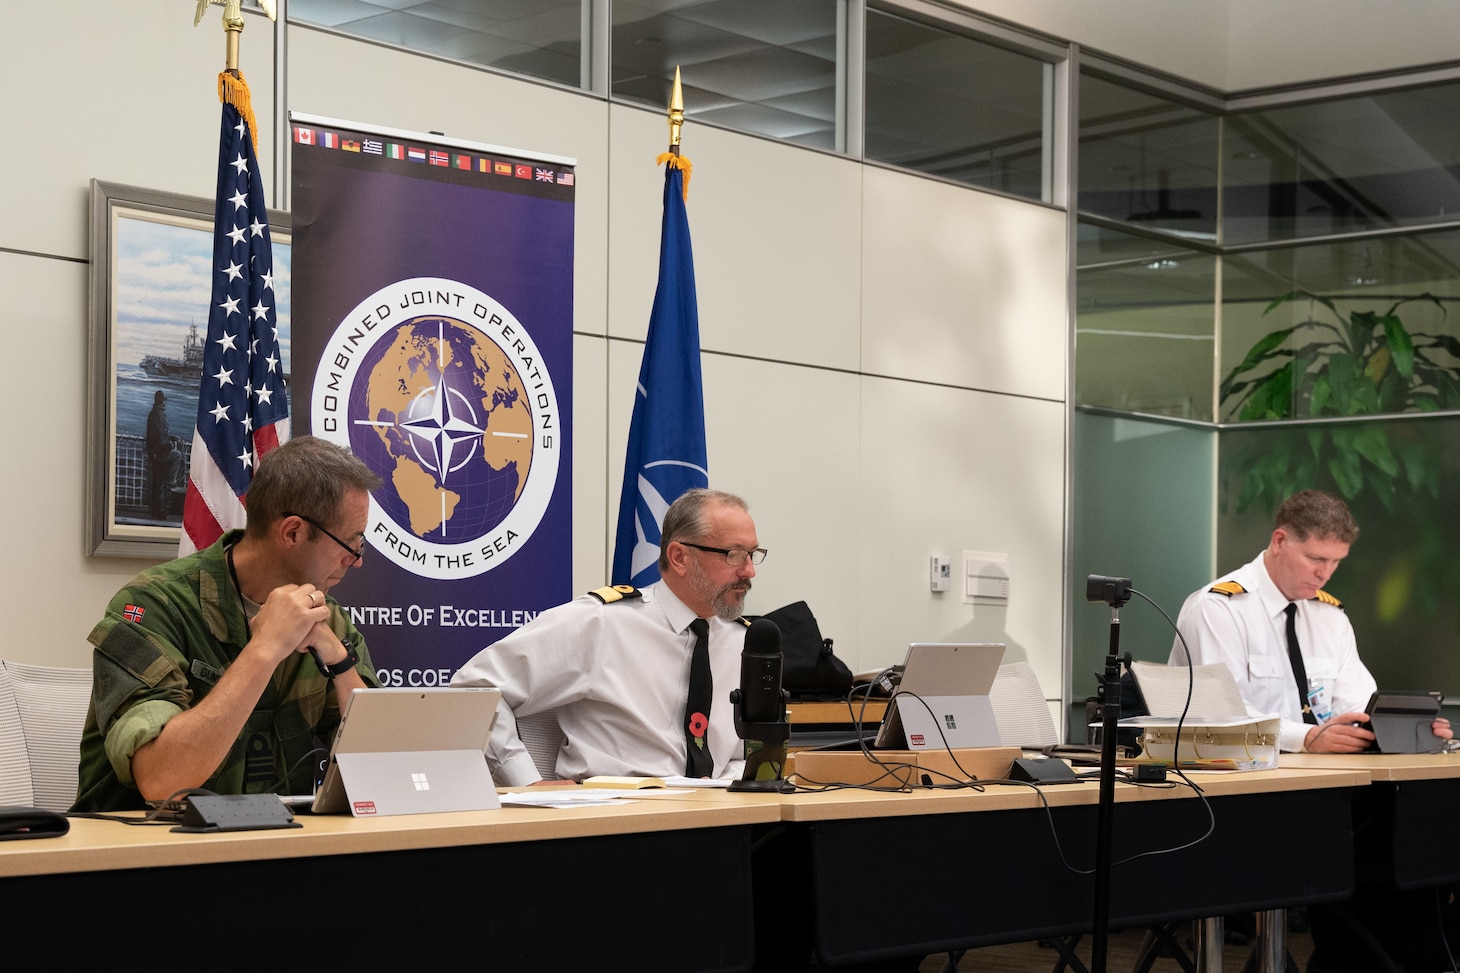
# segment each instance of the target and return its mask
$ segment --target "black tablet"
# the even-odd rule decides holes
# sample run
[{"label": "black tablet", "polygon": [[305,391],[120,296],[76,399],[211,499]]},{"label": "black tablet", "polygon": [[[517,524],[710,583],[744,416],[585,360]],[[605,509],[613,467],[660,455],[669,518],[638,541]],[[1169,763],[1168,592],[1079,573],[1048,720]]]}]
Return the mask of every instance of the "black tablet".
[{"label": "black tablet", "polygon": [[1440,714],[1442,694],[1438,692],[1395,692],[1378,691],[1372,695],[1365,712],[1370,716],[1370,728],[1377,737],[1370,751],[1390,754],[1409,753],[1436,753],[1444,751],[1445,741],[1434,735],[1430,725]]}]

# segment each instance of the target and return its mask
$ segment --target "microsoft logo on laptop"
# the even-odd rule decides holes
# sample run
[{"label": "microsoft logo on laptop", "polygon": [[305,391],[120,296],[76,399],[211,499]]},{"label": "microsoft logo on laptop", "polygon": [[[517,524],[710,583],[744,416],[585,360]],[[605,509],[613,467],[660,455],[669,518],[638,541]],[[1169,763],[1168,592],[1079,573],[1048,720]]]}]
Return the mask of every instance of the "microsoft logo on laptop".
[{"label": "microsoft logo on laptop", "polygon": [[411,776],[414,786],[417,791],[426,791],[431,789],[425,773],[412,773]]}]

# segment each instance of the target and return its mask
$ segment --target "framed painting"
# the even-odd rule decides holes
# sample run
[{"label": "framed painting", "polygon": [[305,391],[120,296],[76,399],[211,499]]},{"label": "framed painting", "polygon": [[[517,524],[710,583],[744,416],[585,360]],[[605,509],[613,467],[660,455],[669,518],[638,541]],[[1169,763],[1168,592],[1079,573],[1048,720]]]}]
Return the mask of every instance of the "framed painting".
[{"label": "framed painting", "polygon": [[[87,436],[86,543],[90,555],[167,559],[176,555],[180,538],[182,509],[196,417],[212,287],[213,200],[92,180],[91,209]],[[291,239],[288,214],[270,209],[277,314],[285,375],[289,373]],[[149,425],[155,442],[148,452]]]}]

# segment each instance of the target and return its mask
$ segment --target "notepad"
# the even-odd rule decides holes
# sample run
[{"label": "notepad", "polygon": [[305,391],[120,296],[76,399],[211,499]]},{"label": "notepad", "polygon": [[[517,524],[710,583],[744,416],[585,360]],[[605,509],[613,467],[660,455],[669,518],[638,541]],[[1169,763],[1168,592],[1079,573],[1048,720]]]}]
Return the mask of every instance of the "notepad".
[{"label": "notepad", "polygon": [[664,788],[669,785],[663,778],[655,777],[623,776],[600,775],[586,778],[581,782],[582,786],[626,790],[632,790],[652,788]]}]

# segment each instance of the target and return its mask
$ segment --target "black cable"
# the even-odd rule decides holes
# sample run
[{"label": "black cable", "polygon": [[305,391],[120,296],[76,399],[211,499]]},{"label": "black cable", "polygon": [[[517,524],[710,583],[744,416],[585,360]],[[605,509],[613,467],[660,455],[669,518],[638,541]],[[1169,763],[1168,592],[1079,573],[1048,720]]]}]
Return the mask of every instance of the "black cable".
[{"label": "black cable", "polygon": [[143,817],[135,817],[105,812],[67,812],[65,816],[69,818],[105,820],[130,825],[174,825],[181,820],[185,807],[183,799],[192,795],[217,796],[215,792],[202,788],[183,788],[174,792],[162,801],[148,802],[154,805]]},{"label": "black cable", "polygon": [[[912,785],[898,778],[897,771],[907,771],[929,781],[921,786],[937,790],[968,789],[984,793],[986,785],[1012,785],[1029,787],[1038,795],[1046,816],[1057,854],[1066,869],[1080,875],[1094,874],[1095,868],[1080,869],[1069,861],[1064,852],[1048,800],[1038,782],[1003,779],[978,779],[961,766],[930,706],[916,693],[896,691],[888,701],[888,712],[896,699],[915,699],[934,717],[944,747],[963,778],[902,761],[885,761],[867,745],[864,720],[873,685],[894,673],[895,666],[883,670],[862,688],[860,708],[856,706],[857,686],[847,691],[846,702],[860,749],[866,759],[883,769],[883,773],[871,781],[859,784],[815,781],[798,772],[782,793],[820,793],[838,790],[869,790],[881,793],[911,793]],[[1179,768],[1179,740],[1194,692],[1194,673],[1188,650],[1188,691],[1186,704],[1178,721],[1173,766],[1175,774],[1200,800],[1208,818],[1207,828],[1198,838],[1174,846],[1140,852],[1115,861],[1111,865],[1122,865],[1147,857],[1174,853],[1196,846],[1215,832],[1215,814],[1201,787],[1187,777]],[[1179,786],[1174,782],[1137,782],[1121,771],[1124,782],[1137,786],[1171,789]],[[1177,633],[1185,650],[1186,642],[1170,617],[1146,595],[1132,588],[1132,593],[1140,596],[1157,609]],[[874,786],[890,777],[900,785],[895,788]],[[931,784],[932,777],[946,778],[947,783]],[[1088,775],[1081,775],[1082,780],[1099,779]]]}]

